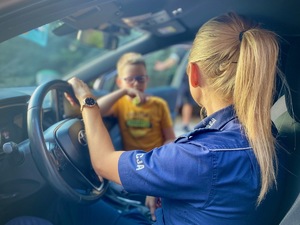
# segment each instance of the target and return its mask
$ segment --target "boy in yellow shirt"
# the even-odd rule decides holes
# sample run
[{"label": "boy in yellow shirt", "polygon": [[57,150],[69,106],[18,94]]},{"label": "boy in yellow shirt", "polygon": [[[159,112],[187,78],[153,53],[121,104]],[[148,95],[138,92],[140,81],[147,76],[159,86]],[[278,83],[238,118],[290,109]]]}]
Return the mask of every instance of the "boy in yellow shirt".
[{"label": "boy in yellow shirt", "polygon": [[175,139],[175,134],[173,129],[173,125],[169,109],[166,101],[161,98],[153,96],[149,96],[144,93],[149,79],[147,75],[146,66],[145,62],[142,56],[137,53],[131,52],[123,55],[118,61],[117,66],[118,76],[116,82],[119,88],[119,89],[98,99],[97,102],[101,111],[101,115],[106,116],[113,116],[118,118],[118,120],[125,150],[142,149],[148,151]]},{"label": "boy in yellow shirt", "polygon": [[[125,150],[141,149],[147,151],[160,146],[175,139],[175,134],[173,129],[173,125],[170,112],[166,101],[161,98],[153,96],[149,96],[144,93],[149,79],[147,75],[146,66],[145,62],[141,54],[131,52],[123,55],[119,60],[117,64],[117,69],[118,75],[116,83],[120,89],[102,97],[97,100],[102,116],[113,116],[117,117],[123,141],[124,149]],[[145,200],[145,204],[150,210],[152,219],[155,220],[154,212],[157,207],[159,199],[148,195]]]}]

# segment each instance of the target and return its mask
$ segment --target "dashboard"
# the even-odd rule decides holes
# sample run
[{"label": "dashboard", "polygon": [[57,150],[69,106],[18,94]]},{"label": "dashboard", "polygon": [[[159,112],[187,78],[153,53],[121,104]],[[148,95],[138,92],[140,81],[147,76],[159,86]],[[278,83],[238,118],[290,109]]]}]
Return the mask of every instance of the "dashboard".
[{"label": "dashboard", "polygon": [[[28,88],[0,89],[0,182],[0,224],[17,215],[37,213],[33,210],[40,209],[46,205],[45,202],[49,202],[54,200],[59,197],[40,169],[37,165],[38,163],[33,156],[27,128],[28,120],[27,115],[29,100],[36,87]],[[44,99],[42,107],[42,129],[47,133],[48,128],[57,122],[65,119],[69,119],[80,116],[80,111],[79,107],[75,108],[71,106],[64,96],[64,93],[58,91],[52,93]],[[57,162],[62,174],[68,174],[70,169],[70,164],[60,163],[56,148],[53,148],[53,162]],[[33,206],[40,206],[38,207],[28,207],[29,202]]]},{"label": "dashboard", "polygon": [[[0,94],[0,157],[3,158],[3,155],[7,154],[6,149],[2,147],[8,143],[18,144],[23,141],[28,139],[27,126],[27,110],[29,99],[35,88],[36,87],[26,88],[0,89]],[[46,97],[43,103],[43,129],[45,130],[54,123],[65,118],[70,117],[74,117],[78,116],[80,112],[78,106],[78,109],[74,109],[65,99],[63,93],[60,93],[53,96],[49,93]],[[58,107],[52,107],[52,101],[60,102],[63,104]]]},{"label": "dashboard", "polygon": [[[41,204],[50,201],[43,198],[51,198],[50,193],[55,194],[41,174],[32,156],[30,145],[28,138],[27,121],[27,111],[30,98],[36,87],[30,87],[28,88],[14,88],[0,89],[0,176],[0,224],[13,216],[24,213],[24,211],[31,210],[28,206],[28,198],[36,204]],[[43,104],[43,123],[42,125],[44,130],[59,120],[66,117],[65,110],[69,106],[59,106],[53,107],[51,102],[47,96],[45,104]],[[55,96],[57,98],[51,98],[54,104],[58,99],[64,98],[63,93]],[[31,214],[31,211],[26,214]]]},{"label": "dashboard", "polygon": [[27,89],[27,93],[21,92],[17,90],[5,89],[1,89],[0,94],[0,144],[0,164],[7,155],[11,153],[9,149],[2,147],[9,143],[16,144],[16,145],[20,143],[28,138],[27,131],[27,123],[26,119],[27,109],[27,104],[30,97],[30,93]]},{"label": "dashboard", "polygon": [[27,105],[25,104],[21,104],[19,105],[12,105],[7,107],[1,108],[0,109],[0,116],[1,114],[0,123],[0,130],[1,134],[0,139],[0,152],[3,153],[3,145],[4,145],[9,142],[12,142],[17,144],[23,141],[28,138],[27,133],[26,119],[26,115]]},{"label": "dashboard", "polygon": [[31,93],[33,92],[34,88],[30,89],[21,90],[17,89],[1,89],[0,93],[0,169],[0,224],[7,216],[8,218],[11,211],[12,213],[17,206],[13,204],[19,204],[21,200],[38,192],[45,184],[43,179],[36,168],[31,156],[27,132],[27,108]]}]

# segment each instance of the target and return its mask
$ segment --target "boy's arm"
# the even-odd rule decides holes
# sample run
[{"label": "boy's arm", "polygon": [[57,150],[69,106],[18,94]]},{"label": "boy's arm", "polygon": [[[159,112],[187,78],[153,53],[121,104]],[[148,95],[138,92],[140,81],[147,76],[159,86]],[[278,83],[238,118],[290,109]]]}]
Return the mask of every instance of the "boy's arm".
[{"label": "boy's arm", "polygon": [[128,93],[126,89],[119,89],[115,91],[102,97],[97,99],[97,102],[99,106],[101,113],[102,116],[107,116],[112,114],[112,107],[117,101],[119,99]]},{"label": "boy's arm", "polygon": [[132,88],[123,88],[117,90],[98,99],[97,100],[101,113],[102,116],[108,116],[112,114],[112,107],[118,100],[119,99],[125,95],[127,95],[132,98],[136,97],[137,96],[139,100],[140,105],[141,104],[145,103],[147,99],[147,95],[144,93],[139,91]]}]

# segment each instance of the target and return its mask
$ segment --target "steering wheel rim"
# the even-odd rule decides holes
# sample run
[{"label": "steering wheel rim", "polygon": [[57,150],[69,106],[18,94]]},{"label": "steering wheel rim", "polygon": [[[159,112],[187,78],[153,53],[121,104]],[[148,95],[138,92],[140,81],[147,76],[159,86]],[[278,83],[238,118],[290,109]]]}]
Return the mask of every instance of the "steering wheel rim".
[{"label": "steering wheel rim", "polygon": [[62,120],[52,126],[43,132],[42,123],[42,105],[47,93],[53,90],[69,93],[73,96],[73,91],[71,87],[66,81],[58,80],[53,80],[37,87],[30,99],[27,112],[27,120],[28,134],[30,142],[31,153],[39,171],[52,187],[55,190],[61,195],[69,200],[81,203],[92,203],[98,200],[105,192],[108,186],[108,181],[98,177],[92,168],[86,143],[84,143],[85,137],[84,124],[79,118]]}]

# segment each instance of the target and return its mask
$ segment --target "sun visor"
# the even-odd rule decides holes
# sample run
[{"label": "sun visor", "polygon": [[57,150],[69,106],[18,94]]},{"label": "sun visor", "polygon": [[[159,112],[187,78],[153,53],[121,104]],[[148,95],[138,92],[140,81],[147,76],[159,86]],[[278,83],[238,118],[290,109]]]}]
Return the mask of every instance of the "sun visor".
[{"label": "sun visor", "polygon": [[101,25],[114,20],[115,15],[119,13],[119,7],[117,4],[108,2],[110,3],[104,3],[100,5],[94,6],[87,8],[85,8],[63,19],[64,22],[72,27],[77,28],[75,29],[81,30],[100,27]]},{"label": "sun visor", "polygon": [[124,18],[122,20],[127,26],[132,27],[137,27],[151,32],[158,36],[167,36],[181,33],[185,31],[186,30],[184,26],[178,21],[174,19],[171,19],[171,18],[168,13],[164,10],[154,13],[148,13],[136,16]]}]

